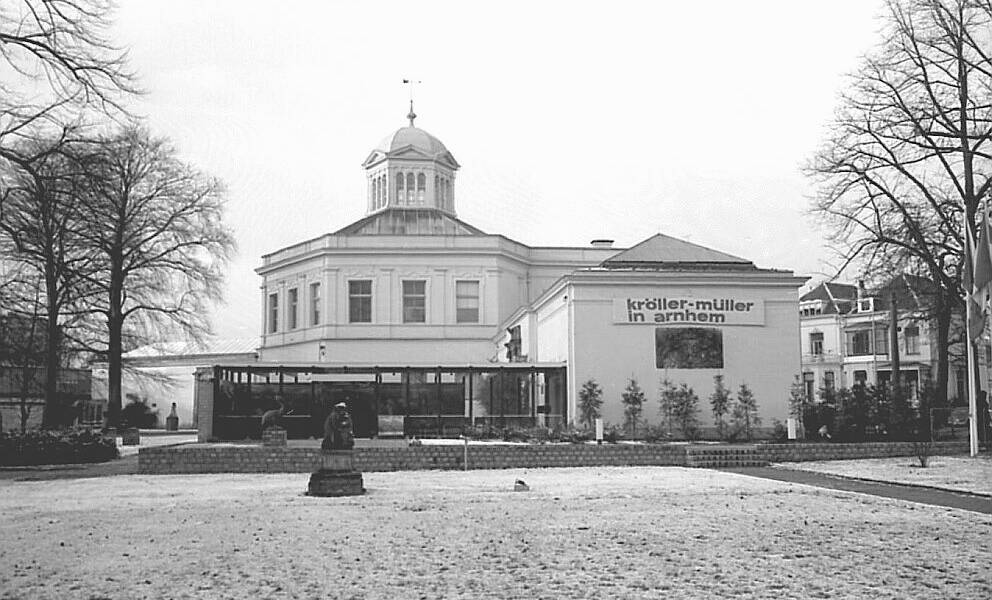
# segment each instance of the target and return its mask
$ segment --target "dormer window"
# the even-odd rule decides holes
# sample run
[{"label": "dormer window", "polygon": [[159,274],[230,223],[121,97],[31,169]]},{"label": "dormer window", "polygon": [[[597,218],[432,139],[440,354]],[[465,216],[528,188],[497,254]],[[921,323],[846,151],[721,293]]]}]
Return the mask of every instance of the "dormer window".
[{"label": "dormer window", "polygon": [[423,173],[419,173],[417,176],[417,204],[422,206],[425,202],[426,190],[426,175]]}]

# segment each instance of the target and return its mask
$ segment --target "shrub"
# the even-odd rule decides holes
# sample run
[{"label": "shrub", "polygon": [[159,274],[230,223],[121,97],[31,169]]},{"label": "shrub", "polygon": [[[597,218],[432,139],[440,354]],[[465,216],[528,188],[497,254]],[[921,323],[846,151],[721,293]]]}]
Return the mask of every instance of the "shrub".
[{"label": "shrub", "polygon": [[933,452],[933,443],[928,439],[920,439],[912,441],[914,453],[920,464],[921,468],[928,468],[929,460]]},{"label": "shrub", "polygon": [[592,427],[596,419],[601,416],[600,410],[602,403],[602,390],[593,378],[583,383],[582,388],[579,392],[579,400],[580,422],[585,424],[588,427]]},{"label": "shrub", "polygon": [[778,419],[773,419],[772,422],[773,427],[772,440],[778,443],[783,443],[788,441],[788,430],[785,424]]},{"label": "shrub", "polygon": [[714,375],[714,390],[709,399],[712,413],[717,430],[718,437],[723,440],[726,436],[726,425],[725,418],[730,410],[730,405],[731,395],[730,390],[725,387],[722,375]]},{"label": "shrub", "polygon": [[152,410],[145,402],[139,400],[135,400],[122,408],[121,421],[123,427],[155,428],[158,418],[157,412]]},{"label": "shrub", "polygon": [[624,407],[625,425],[630,427],[632,437],[636,435],[637,422],[639,421],[645,399],[645,395],[635,379],[631,376],[624,391],[621,396],[621,400]]},{"label": "shrub", "polygon": [[0,465],[25,465],[58,464],[104,462],[119,457],[115,439],[90,430],[32,430],[24,433],[16,432],[0,433]]},{"label": "shrub", "polygon": [[614,444],[624,437],[623,428],[613,425],[604,426],[604,434],[603,438],[605,442]]},{"label": "shrub", "polygon": [[652,443],[658,443],[672,441],[672,434],[664,426],[652,426],[650,425],[646,427],[643,438],[645,442]]},{"label": "shrub", "polygon": [[752,391],[746,383],[742,383],[738,390],[736,400],[732,410],[732,424],[733,428],[730,435],[730,439],[736,439],[743,434],[744,438],[748,441],[751,441],[753,428],[760,425],[761,420],[758,414],[757,402]]},{"label": "shrub", "polygon": [[672,415],[684,438],[688,440],[696,440],[699,436],[699,428],[698,415],[699,411],[698,404],[699,399],[692,388],[683,383],[679,388],[675,396],[674,403],[672,407]]}]

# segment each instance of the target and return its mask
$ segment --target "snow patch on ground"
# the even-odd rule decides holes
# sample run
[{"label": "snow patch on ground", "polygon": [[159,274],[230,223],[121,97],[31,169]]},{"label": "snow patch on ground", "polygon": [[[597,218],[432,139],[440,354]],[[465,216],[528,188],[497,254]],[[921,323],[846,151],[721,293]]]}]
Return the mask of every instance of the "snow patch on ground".
[{"label": "snow patch on ground", "polygon": [[[989,540],[992,518],[981,514],[698,469],[643,467],[365,473],[366,496],[342,498],[305,497],[308,474],[244,475],[132,476],[0,484],[0,598],[316,598],[656,598],[660,597],[711,598],[944,597],[984,599],[992,597]],[[525,480],[531,491],[512,492],[516,478]]]},{"label": "snow patch on ground", "polygon": [[992,495],[992,456],[981,455],[975,458],[959,456],[931,456],[927,468],[921,468],[917,457],[899,457],[868,459],[828,461],[816,461],[796,463],[783,463],[774,465],[781,468],[810,471],[827,474],[907,484],[922,485],[958,491]]}]

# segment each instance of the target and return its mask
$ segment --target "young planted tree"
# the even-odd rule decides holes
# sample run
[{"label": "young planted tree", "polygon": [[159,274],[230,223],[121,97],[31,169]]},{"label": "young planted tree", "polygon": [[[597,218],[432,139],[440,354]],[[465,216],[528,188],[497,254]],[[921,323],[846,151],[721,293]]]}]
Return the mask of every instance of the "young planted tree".
[{"label": "young planted tree", "polygon": [[683,382],[675,395],[675,400],[672,411],[673,417],[685,439],[692,440],[698,438],[699,432],[699,422],[698,418],[699,410],[699,400],[693,389]]},{"label": "young planted tree", "polygon": [[714,390],[710,397],[710,404],[714,422],[717,428],[717,434],[720,439],[725,439],[727,434],[727,430],[726,417],[730,411],[731,399],[731,391],[725,387],[722,375],[714,375]]},{"label": "young planted tree", "polygon": [[658,394],[659,402],[659,414],[662,426],[666,428],[669,439],[672,435],[674,426],[674,407],[677,401],[678,389],[668,378],[662,378],[659,384]]},{"label": "young planted tree", "polygon": [[122,406],[121,381],[123,351],[139,344],[175,336],[198,341],[210,332],[209,305],[221,300],[224,271],[235,249],[234,237],[223,221],[225,204],[223,183],[206,175],[181,161],[169,141],[153,137],[145,129],[129,128],[95,143],[91,166],[95,184],[86,198],[86,243],[100,253],[101,269],[88,283],[99,297],[94,309],[105,319],[108,368],[108,404],[105,426],[117,426]]},{"label": "young planted tree", "polygon": [[601,416],[602,396],[602,388],[596,383],[594,379],[590,379],[585,382],[579,392],[579,400],[580,422],[588,428],[593,427],[595,420]]},{"label": "young planted tree", "polygon": [[645,395],[635,379],[631,376],[624,391],[621,396],[621,400],[624,407],[625,427],[629,427],[631,432],[631,437],[636,436],[637,423],[643,410],[643,405],[645,401]]},{"label": "young planted tree", "polygon": [[936,325],[937,391],[942,397],[947,389],[952,315],[963,313],[963,276],[965,229],[975,238],[981,219],[980,203],[992,190],[992,44],[992,3],[987,0],[888,0],[881,44],[866,57],[844,93],[828,138],[806,169],[819,188],[811,210],[831,232],[831,240],[841,259],[840,270],[853,262],[870,277],[889,279],[892,272],[912,272],[929,278],[935,285],[928,307]]},{"label": "young planted tree", "polygon": [[747,441],[752,441],[753,429],[761,424],[761,420],[758,414],[757,402],[751,389],[746,383],[742,383],[739,388],[737,393],[736,400],[732,409],[732,424],[733,428],[732,437],[736,438],[742,434]]}]

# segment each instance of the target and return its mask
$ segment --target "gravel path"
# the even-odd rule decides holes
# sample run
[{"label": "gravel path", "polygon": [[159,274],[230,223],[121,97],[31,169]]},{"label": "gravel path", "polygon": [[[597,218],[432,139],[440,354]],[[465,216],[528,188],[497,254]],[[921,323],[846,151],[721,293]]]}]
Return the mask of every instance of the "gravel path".
[{"label": "gravel path", "polygon": [[[106,478],[0,483],[0,598],[590,598],[945,597],[986,599],[992,595],[989,546],[992,519],[984,515],[710,471],[669,467],[442,472],[366,473],[367,496],[331,499],[305,497],[306,475],[119,476]],[[526,479],[531,491],[511,492],[515,478]]]}]

